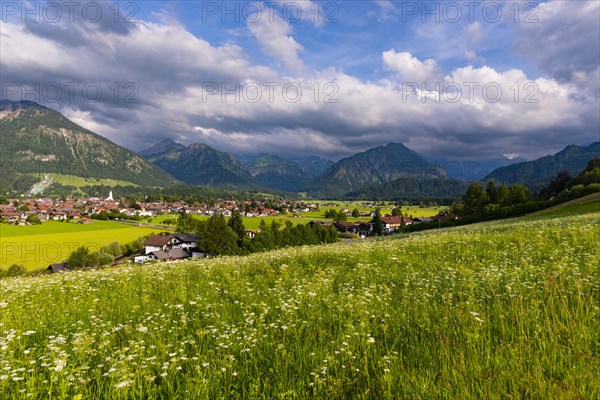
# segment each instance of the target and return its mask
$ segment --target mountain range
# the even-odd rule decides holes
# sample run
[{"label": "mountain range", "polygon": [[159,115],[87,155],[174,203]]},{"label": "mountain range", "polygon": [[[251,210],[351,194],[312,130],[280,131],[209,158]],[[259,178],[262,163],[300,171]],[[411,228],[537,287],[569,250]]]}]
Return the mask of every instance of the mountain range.
[{"label": "mountain range", "polygon": [[465,162],[462,166],[455,162],[430,162],[419,154],[400,143],[391,143],[358,153],[335,162],[318,156],[287,158],[264,152],[255,156],[242,155],[238,156],[198,143],[187,146],[168,138],[136,154],[74,123],[56,111],[29,101],[16,102],[4,100],[0,102],[0,127],[2,171],[0,182],[3,192],[30,185],[43,173],[54,173],[89,178],[116,180],[126,184],[167,188],[181,183],[238,190],[256,190],[302,192],[317,198],[376,198],[381,199],[458,198],[466,185],[455,178],[465,179],[465,169],[476,179],[496,165],[501,166],[485,176],[483,180],[493,179],[504,184],[523,183],[535,190],[542,188],[559,172],[566,170],[574,176],[583,170],[589,160],[600,155],[600,141],[586,146],[569,145],[559,153],[528,162],[500,157],[496,159]]},{"label": "mountain range", "polygon": [[559,173],[563,171],[568,171],[572,177],[579,174],[586,168],[588,162],[594,158],[600,156],[600,142],[595,142],[587,146],[569,145],[559,152],[553,155],[549,155],[530,162],[522,162],[499,168],[487,175],[483,180],[486,181],[492,179],[498,182],[507,184],[522,183],[529,187],[531,190],[538,191],[544,187]]},{"label": "mountain range", "polygon": [[315,197],[336,198],[353,191],[372,185],[380,184],[402,178],[426,179],[431,178],[445,178],[446,174],[444,169],[429,163],[419,154],[399,143],[390,143],[385,146],[380,146],[340,160],[331,167],[311,184],[309,191]]},{"label": "mountain range", "polygon": [[482,180],[489,174],[498,168],[521,162],[527,162],[528,160],[521,157],[510,158],[505,156],[499,156],[499,157],[463,160],[436,159],[432,161],[435,164],[440,166],[446,170],[448,178],[468,182],[476,180]]}]

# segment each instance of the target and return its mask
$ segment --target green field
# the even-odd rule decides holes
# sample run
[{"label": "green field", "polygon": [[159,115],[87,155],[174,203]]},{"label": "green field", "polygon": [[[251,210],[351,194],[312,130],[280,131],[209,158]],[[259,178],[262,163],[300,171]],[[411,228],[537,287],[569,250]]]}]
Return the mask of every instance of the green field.
[{"label": "green field", "polygon": [[596,212],[600,212],[600,193],[595,193],[570,201],[566,202],[550,208],[533,213],[527,218],[553,217],[557,217],[582,214]]},{"label": "green field", "polygon": [[293,248],[249,256],[112,268],[47,276],[0,279],[0,392],[6,399],[102,399],[315,398],[340,399],[382,398],[439,399],[600,399],[600,246],[600,212],[557,218],[513,219],[342,244]]},{"label": "green field", "polygon": [[121,245],[153,232],[159,233],[160,229],[108,221],[95,221],[91,224],[66,223],[55,221],[48,221],[40,225],[20,226],[0,224],[0,267],[7,268],[14,263],[20,264],[31,270],[47,267],[50,263],[62,261],[77,247],[81,245],[89,246],[91,250],[95,250],[111,242],[118,241]]}]

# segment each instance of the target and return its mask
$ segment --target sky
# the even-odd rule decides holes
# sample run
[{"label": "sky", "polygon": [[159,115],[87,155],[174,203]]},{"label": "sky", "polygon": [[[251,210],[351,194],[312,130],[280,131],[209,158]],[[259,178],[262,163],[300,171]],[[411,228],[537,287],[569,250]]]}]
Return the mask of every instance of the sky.
[{"label": "sky", "polygon": [[238,154],[272,153],[291,157],[315,155],[336,159],[391,142],[399,142],[428,157],[452,160],[481,160],[505,155],[532,159],[559,151],[568,144],[584,144],[600,140],[600,1],[392,1],[226,1],[58,1],[46,2],[1,1],[0,14],[0,94],[3,99],[36,101],[59,111],[73,121],[136,152],[167,138],[186,144],[205,143],[220,150]]}]

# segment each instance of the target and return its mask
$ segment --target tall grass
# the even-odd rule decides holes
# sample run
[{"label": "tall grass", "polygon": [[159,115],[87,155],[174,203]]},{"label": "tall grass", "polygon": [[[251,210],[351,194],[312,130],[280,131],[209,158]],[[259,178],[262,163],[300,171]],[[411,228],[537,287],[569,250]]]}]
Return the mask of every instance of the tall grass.
[{"label": "tall grass", "polygon": [[295,248],[248,256],[148,266],[140,266],[0,281],[0,397],[8,399],[48,398],[69,399],[340,398],[504,399],[509,398],[600,398],[600,302],[599,231],[600,213],[532,221],[512,220],[348,244]]}]

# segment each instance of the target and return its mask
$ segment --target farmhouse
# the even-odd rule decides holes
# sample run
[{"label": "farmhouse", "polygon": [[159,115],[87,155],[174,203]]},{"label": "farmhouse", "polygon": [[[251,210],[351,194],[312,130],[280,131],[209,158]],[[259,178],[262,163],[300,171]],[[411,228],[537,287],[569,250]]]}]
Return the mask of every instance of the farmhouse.
[{"label": "farmhouse", "polygon": [[[145,255],[141,256],[135,257],[134,261],[137,263],[142,263],[148,260],[157,260],[161,261],[166,260],[176,260],[188,258],[190,257],[190,253],[197,245],[196,240],[196,236],[192,234],[160,234],[149,238],[144,244],[145,246]],[[197,255],[198,258],[203,256]]]},{"label": "farmhouse", "polygon": [[173,248],[181,248],[183,243],[181,239],[174,235],[170,234],[162,234],[153,236],[146,240],[144,244],[145,248],[145,253],[146,255],[155,251],[167,251]]},{"label": "farmhouse", "polygon": [[196,237],[196,235],[192,234],[175,234],[173,235],[181,241],[181,248],[188,250],[197,246]]},{"label": "farmhouse", "polygon": [[412,224],[412,219],[402,216],[385,216],[380,218],[383,224],[384,232],[389,233],[397,231],[400,227]]},{"label": "farmhouse", "polygon": [[347,233],[356,234],[363,237],[368,236],[372,234],[372,227],[371,223],[365,222],[336,222],[335,225],[336,230],[341,233]]}]

